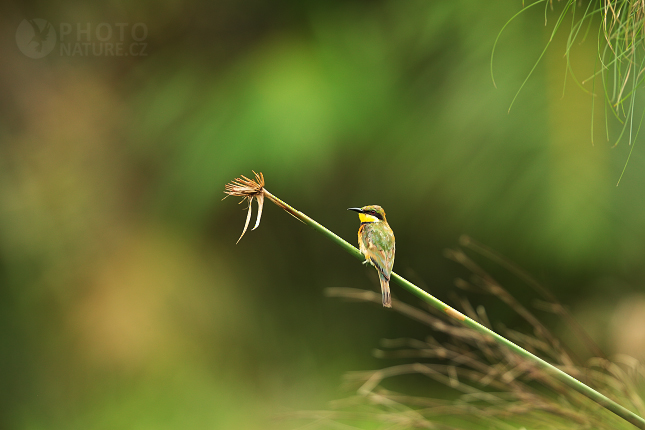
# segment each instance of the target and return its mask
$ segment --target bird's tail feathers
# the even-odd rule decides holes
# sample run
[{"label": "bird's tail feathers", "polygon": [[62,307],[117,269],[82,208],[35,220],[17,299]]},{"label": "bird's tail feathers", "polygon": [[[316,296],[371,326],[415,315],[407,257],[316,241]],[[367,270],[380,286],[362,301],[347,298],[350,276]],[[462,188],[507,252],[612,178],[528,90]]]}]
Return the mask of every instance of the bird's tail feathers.
[{"label": "bird's tail feathers", "polygon": [[382,303],[384,307],[392,308],[391,297],[389,283],[389,278],[386,278],[379,270],[379,276],[381,288],[382,296]]}]

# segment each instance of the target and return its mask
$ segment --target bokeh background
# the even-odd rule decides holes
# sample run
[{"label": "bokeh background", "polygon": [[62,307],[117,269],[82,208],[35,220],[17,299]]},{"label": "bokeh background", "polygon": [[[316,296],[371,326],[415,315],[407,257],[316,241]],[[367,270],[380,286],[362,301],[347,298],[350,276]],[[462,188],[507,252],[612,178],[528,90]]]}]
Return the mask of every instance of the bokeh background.
[{"label": "bokeh background", "polygon": [[[608,353],[624,352],[644,358],[645,149],[637,142],[620,187],[615,185],[631,148],[624,139],[613,149],[619,130],[611,120],[607,140],[601,91],[595,101],[568,76],[564,54],[570,22],[565,24],[508,113],[510,103],[549,39],[558,12],[536,8],[516,18],[502,34],[494,56],[495,88],[490,75],[490,55],[499,30],[523,5],[518,1],[275,1],[111,1],[90,3],[67,0],[4,2],[0,18],[0,429],[284,429],[296,424],[274,417],[291,411],[326,408],[329,401],[352,394],[341,386],[343,373],[392,365],[371,355],[380,338],[426,335],[425,328],[377,306],[324,297],[326,286],[377,289],[375,272],[271,204],[266,205],[261,226],[235,244],[244,223],[245,207],[232,198],[221,201],[224,184],[239,175],[262,170],[269,190],[353,243],[359,221],[346,207],[382,204],[397,238],[396,270],[448,302],[455,292],[453,279],[465,271],[443,257],[442,249],[456,245],[461,234],[468,234],[512,259],[555,293]],[[46,19],[60,35],[61,22],[73,26],[68,41],[101,44],[94,32],[101,22],[115,29],[109,43],[118,41],[116,23],[127,23],[124,43],[135,43],[127,29],[140,22],[146,25],[145,56],[75,55],[60,51],[61,40],[47,57],[32,60],[18,49],[15,33],[23,19]],[[593,74],[598,43],[593,29],[586,43],[575,43],[570,61],[580,80]],[[511,326],[521,323],[513,312],[485,297],[474,296],[473,303],[486,305],[490,319]],[[450,389],[411,379],[390,382],[402,391],[441,396]],[[515,278],[502,275],[505,288],[529,307],[536,294]],[[558,319],[537,313],[576,350],[580,343]],[[393,296],[416,305],[419,301],[395,286]],[[90,35],[78,34],[76,26],[90,24]]]}]

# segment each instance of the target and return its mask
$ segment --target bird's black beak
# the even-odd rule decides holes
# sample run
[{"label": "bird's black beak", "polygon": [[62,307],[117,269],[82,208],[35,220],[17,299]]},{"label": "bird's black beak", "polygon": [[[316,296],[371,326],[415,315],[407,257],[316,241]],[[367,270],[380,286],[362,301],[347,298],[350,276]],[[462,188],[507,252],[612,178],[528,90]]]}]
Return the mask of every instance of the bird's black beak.
[{"label": "bird's black beak", "polygon": [[356,212],[361,213],[363,212],[361,208],[348,208],[347,210],[355,211]]}]

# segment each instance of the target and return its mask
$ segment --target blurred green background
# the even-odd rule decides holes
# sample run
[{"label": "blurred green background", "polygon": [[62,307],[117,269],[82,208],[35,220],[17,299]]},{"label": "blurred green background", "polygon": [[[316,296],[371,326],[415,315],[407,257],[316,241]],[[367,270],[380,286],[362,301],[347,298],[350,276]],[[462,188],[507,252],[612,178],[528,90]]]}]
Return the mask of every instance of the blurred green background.
[{"label": "blurred green background", "polygon": [[[592,97],[566,78],[566,28],[558,36],[508,114],[510,102],[546,44],[558,13],[535,9],[519,17],[504,31],[496,51],[494,88],[490,74],[490,55],[498,31],[521,7],[521,1],[309,1],[152,1],[90,3],[64,0],[9,2],[0,7],[0,358],[0,429],[293,429],[294,423],[273,418],[289,411],[326,408],[328,401],[352,394],[340,386],[345,371],[381,368],[392,363],[370,355],[382,337],[424,336],[426,329],[378,306],[325,298],[324,288],[344,286],[377,290],[376,273],[269,202],[260,227],[236,244],[246,214],[233,198],[221,201],[224,184],[240,174],[263,171],[270,191],[354,244],[359,220],[347,207],[375,204],[383,205],[397,237],[396,271],[450,302],[454,277],[468,274],[441,255],[464,232],[511,258],[555,292],[605,350],[645,357],[643,282],[645,278],[645,149],[637,144],[620,187],[615,187],[630,147],[606,140],[601,93],[592,112]],[[94,32],[101,22],[115,30],[109,43],[119,42],[117,22],[127,24],[124,43],[145,43],[145,56],[61,54],[60,23],[71,24],[70,42],[102,43]],[[59,39],[51,54],[39,59],[30,58],[17,48],[16,30],[23,19],[40,18],[51,23]],[[593,73],[597,43],[592,31],[589,42],[575,45],[570,61],[581,79]],[[491,319],[512,326],[520,323],[510,310],[477,295],[472,302],[485,304]],[[508,276],[504,287],[529,306],[535,296],[527,286]],[[447,389],[424,380],[420,394],[439,395]],[[551,325],[577,349],[577,340],[556,319]],[[139,42],[128,32],[137,23],[144,23],[148,34]],[[393,296],[416,305],[418,300],[394,286]],[[89,35],[76,31],[91,25]]]}]

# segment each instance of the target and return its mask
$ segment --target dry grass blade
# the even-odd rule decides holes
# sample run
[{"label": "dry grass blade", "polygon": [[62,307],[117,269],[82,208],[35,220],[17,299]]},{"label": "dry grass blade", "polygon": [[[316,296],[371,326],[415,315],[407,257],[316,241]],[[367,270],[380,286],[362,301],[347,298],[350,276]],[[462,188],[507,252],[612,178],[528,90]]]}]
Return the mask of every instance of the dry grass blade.
[{"label": "dry grass blade", "polygon": [[[371,422],[376,423],[395,414],[410,411],[391,405],[405,406],[417,414],[418,422],[433,425],[452,424],[455,416],[462,417],[456,428],[470,428],[469,422],[477,422],[480,426],[493,428],[578,429],[594,428],[607,430],[630,428],[575,391],[568,389],[551,374],[525,357],[492,342],[483,334],[454,325],[454,321],[431,315],[425,311],[395,300],[392,308],[407,317],[428,326],[442,338],[448,336],[448,340],[438,341],[432,336],[421,339],[404,338],[384,340],[375,352],[376,357],[389,360],[406,360],[415,359],[415,363],[390,365],[377,371],[353,372],[346,375],[346,388],[353,387],[358,395],[345,402],[337,401],[332,404],[339,417],[369,405],[373,408]],[[554,364],[579,377],[584,377],[587,384],[605,393],[614,400],[631,406],[642,413],[644,403],[639,391],[639,385],[645,377],[645,368],[633,359],[618,356],[614,363],[602,358],[593,360],[584,365],[573,365],[562,344],[553,337],[544,334],[545,327],[531,335],[508,329],[506,334],[522,347],[553,358]],[[413,397],[385,390],[381,385],[386,379],[408,374],[417,374],[434,380],[459,393],[458,399],[450,401],[435,398]],[[477,276],[479,286],[514,308],[521,315],[526,317],[524,310],[483,268],[477,265],[461,251],[448,254]],[[372,291],[336,287],[326,289],[326,295],[380,304],[380,296]],[[467,300],[461,300],[462,311],[488,320],[484,310],[478,307],[476,312]],[[534,327],[543,325],[532,316],[527,319]],[[540,387],[549,387],[551,391],[545,391]],[[508,426],[512,422],[518,427]]]}]

